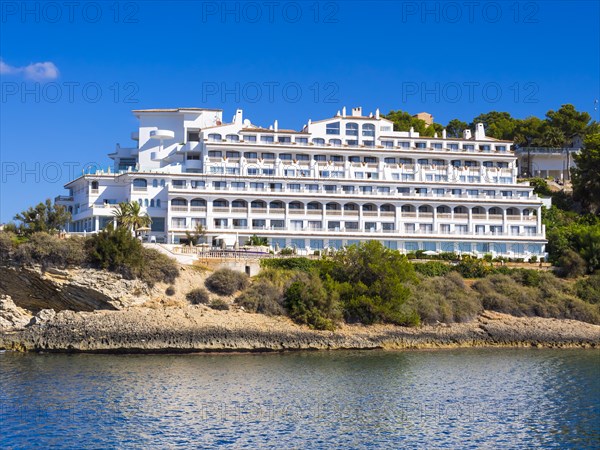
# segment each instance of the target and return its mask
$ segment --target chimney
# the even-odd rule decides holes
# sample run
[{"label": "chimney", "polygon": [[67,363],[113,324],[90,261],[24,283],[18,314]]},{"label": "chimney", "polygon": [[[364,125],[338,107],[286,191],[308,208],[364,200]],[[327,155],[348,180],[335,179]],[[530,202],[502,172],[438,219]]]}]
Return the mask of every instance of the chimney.
[{"label": "chimney", "polygon": [[376,119],[380,119],[380,112],[379,108],[377,108],[375,113],[375,117]]},{"label": "chimney", "polygon": [[467,129],[463,130],[463,139],[464,139],[468,140],[472,138],[471,130],[470,129]]},{"label": "chimney", "polygon": [[275,120],[274,123],[274,131],[276,131],[277,133],[278,129],[278,120]]},{"label": "chimney", "polygon": [[342,109],[342,117],[345,118],[346,116],[346,109],[345,105]]},{"label": "chimney", "polygon": [[243,110],[241,109],[237,109],[234,118],[233,123],[238,124],[244,123],[243,122]]},{"label": "chimney", "polygon": [[308,119],[306,130],[309,134],[310,133],[311,123],[312,123],[311,119]]},{"label": "chimney", "polygon": [[352,108],[352,115],[353,117],[357,117],[362,116],[362,107],[358,106],[360,107],[356,107]]},{"label": "chimney", "polygon": [[443,129],[442,132],[442,138],[445,139],[447,138],[447,133],[446,129]]},{"label": "chimney", "polygon": [[410,137],[413,137],[415,133],[414,131],[414,127],[410,127],[409,134]]},{"label": "chimney", "polygon": [[483,123],[477,123],[476,126],[475,134],[475,138],[476,140],[480,140],[485,139],[486,135],[485,136],[485,131]]},{"label": "chimney", "polygon": [[338,110],[336,114],[336,117],[340,117],[341,115],[340,110]]}]

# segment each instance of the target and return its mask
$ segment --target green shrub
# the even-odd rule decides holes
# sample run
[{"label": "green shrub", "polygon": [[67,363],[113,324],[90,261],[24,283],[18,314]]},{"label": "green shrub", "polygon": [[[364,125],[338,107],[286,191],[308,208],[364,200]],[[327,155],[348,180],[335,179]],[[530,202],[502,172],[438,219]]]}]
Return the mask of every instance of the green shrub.
[{"label": "green shrub", "polygon": [[7,262],[11,257],[15,249],[14,242],[16,236],[13,232],[0,231],[0,260],[3,262]]},{"label": "green shrub", "polygon": [[587,271],[587,265],[585,260],[576,252],[568,248],[558,260],[558,274],[563,277],[569,278],[573,278],[584,275]]},{"label": "green shrub", "polygon": [[175,286],[170,286],[165,290],[165,294],[168,296],[172,296],[175,295],[176,291],[174,287]]},{"label": "green shrub", "polygon": [[200,304],[208,304],[210,299],[209,294],[207,290],[203,288],[195,288],[186,294],[186,298],[190,303],[195,305]]},{"label": "green shrub", "polygon": [[175,260],[160,252],[154,249],[142,248],[143,263],[139,271],[140,272],[135,274],[141,279],[151,285],[155,282],[173,283],[180,274],[178,266]]},{"label": "green shrub", "polygon": [[584,301],[590,303],[596,304],[600,304],[600,272],[593,273],[594,274],[582,279],[578,280],[575,286],[577,296]]},{"label": "green shrub", "polygon": [[465,278],[481,278],[487,275],[490,271],[490,267],[481,260],[474,258],[469,257],[464,259],[456,266],[456,270]]},{"label": "green shrub", "polygon": [[283,289],[268,279],[263,278],[259,278],[250,285],[234,302],[243,307],[248,311],[268,315],[282,315],[286,313],[283,307]]},{"label": "green shrub", "polygon": [[427,277],[431,277],[442,276],[454,270],[452,266],[439,261],[430,261],[423,263],[415,263],[414,266],[415,271]]},{"label": "green shrub", "polygon": [[417,313],[422,323],[444,322],[448,323],[469,321],[476,317],[483,308],[479,296],[465,285],[462,277],[455,271],[442,276],[437,276],[425,279],[411,287],[412,294],[408,304]]},{"label": "green shrub", "polygon": [[286,247],[286,248],[281,249],[279,252],[280,255],[285,255],[283,256],[291,255],[295,254],[295,253],[294,249]]},{"label": "green shrub", "polygon": [[284,304],[291,319],[299,323],[308,325],[312,328],[322,330],[333,330],[336,322],[340,319],[339,303],[336,292],[328,292],[325,288],[322,281],[316,273],[309,273],[299,272],[295,278],[285,291],[284,296]]},{"label": "green shrub", "polygon": [[480,293],[484,308],[510,314],[516,316],[533,316],[574,319],[594,323],[600,323],[600,310],[599,305],[592,305],[583,301],[575,296],[569,284],[546,272],[539,272],[540,279],[537,287],[523,285],[512,277],[504,275],[491,275],[475,283],[473,288]]},{"label": "green shrub", "polygon": [[45,267],[56,267],[63,268],[71,266],[81,266],[87,261],[87,255],[85,249],[85,242],[82,238],[74,237],[62,239],[44,232],[38,232],[30,235],[28,240],[17,247],[14,253],[14,257],[20,264],[39,264]]},{"label": "green shrub", "polygon": [[209,307],[215,310],[229,310],[230,308],[228,303],[221,299],[214,299],[209,305]]},{"label": "green shrub", "polygon": [[265,268],[269,268],[287,270],[295,270],[308,271],[312,270],[315,266],[316,261],[314,261],[304,257],[296,257],[294,258],[283,258],[263,259],[260,263],[261,267]]},{"label": "green shrub", "polygon": [[529,263],[533,263],[532,264],[537,262],[537,257],[538,256],[534,255],[529,258]]},{"label": "green shrub", "polygon": [[244,273],[225,268],[216,271],[207,278],[205,282],[206,287],[211,291],[219,295],[224,295],[229,296],[240,290],[244,289],[249,285],[248,276]]},{"label": "green shrub", "polygon": [[137,270],[143,266],[143,247],[139,240],[134,237],[129,230],[119,227],[115,229],[108,227],[108,228],[91,237],[87,242],[87,246],[92,263],[101,268],[121,273],[128,278],[134,278]]}]

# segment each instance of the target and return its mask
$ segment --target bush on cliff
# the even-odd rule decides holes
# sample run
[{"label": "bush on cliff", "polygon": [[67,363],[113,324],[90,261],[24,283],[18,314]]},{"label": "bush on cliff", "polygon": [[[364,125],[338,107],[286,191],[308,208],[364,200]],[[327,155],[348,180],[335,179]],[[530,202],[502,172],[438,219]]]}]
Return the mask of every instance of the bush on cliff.
[{"label": "bush on cliff", "polygon": [[71,266],[80,266],[86,263],[87,259],[87,253],[85,249],[85,240],[78,237],[72,237],[65,239],[61,239],[56,236],[43,232],[38,232],[30,235],[27,241],[17,246],[13,255],[14,259],[21,264],[41,264],[44,268],[51,267],[56,267],[63,268]]},{"label": "bush on cliff", "polygon": [[208,304],[210,300],[209,294],[207,290],[203,288],[195,288],[186,294],[186,298],[190,303],[195,305],[200,304]]},{"label": "bush on cliff", "polygon": [[8,261],[11,257],[15,249],[13,242],[16,236],[13,232],[0,231],[0,259],[3,263]]},{"label": "bush on cliff", "polygon": [[423,275],[427,277],[436,277],[443,276],[454,270],[453,266],[444,263],[439,261],[430,261],[423,263],[414,263],[414,267],[416,272]]},{"label": "bush on cliff", "polygon": [[411,285],[412,294],[408,304],[418,315],[423,323],[430,323],[441,322],[448,323],[469,321],[475,318],[483,309],[478,295],[466,286],[462,277],[457,272],[452,272],[443,276],[439,276],[423,279],[420,283]]},{"label": "bush on cliff", "polygon": [[358,322],[368,324],[379,322],[384,322],[408,325],[418,324],[419,318],[406,304],[411,292],[406,283],[418,281],[413,266],[404,255],[401,255],[398,251],[387,248],[377,241],[370,241],[358,246],[351,246],[338,251],[334,256],[331,264],[321,266],[321,277],[330,276],[334,285],[333,288],[339,296],[345,319],[349,322]]},{"label": "bush on cliff", "polygon": [[172,283],[179,276],[179,272],[176,261],[153,249],[145,249],[138,239],[133,236],[129,230],[119,227],[115,229],[110,227],[87,239],[86,246],[91,263],[100,268],[118,273],[129,279],[138,278],[152,285],[156,282]]},{"label": "bush on cliff", "polygon": [[537,287],[525,285],[518,281],[518,276],[514,277],[500,274],[492,275],[476,282],[473,287],[481,296],[482,303],[484,308],[517,316],[533,316],[574,319],[592,323],[600,323],[600,305],[593,305],[585,302],[575,295],[570,285],[549,273],[539,273],[540,279]]},{"label": "bush on cliff", "polygon": [[225,268],[226,269],[220,269],[216,271],[206,279],[205,284],[210,291],[220,295],[229,296],[240,290],[245,289],[249,283],[248,276],[244,273]]},{"label": "bush on cliff", "polygon": [[336,324],[341,318],[340,308],[337,291],[331,289],[327,289],[316,272],[298,272],[286,289],[284,295],[284,305],[290,317],[293,320],[299,323],[308,325],[312,328],[322,330],[333,330]]},{"label": "bush on cliff", "polygon": [[228,303],[221,299],[215,299],[208,305],[211,309],[224,311],[230,309],[230,307]]},{"label": "bush on cliff", "polygon": [[576,292],[579,298],[586,302],[596,304],[600,304],[600,272],[597,272],[585,278],[578,280],[575,286]]},{"label": "bush on cliff", "polygon": [[286,313],[283,307],[283,289],[275,284],[271,281],[265,278],[259,278],[253,282],[251,286],[242,293],[234,302],[248,311],[268,315],[282,315]]}]

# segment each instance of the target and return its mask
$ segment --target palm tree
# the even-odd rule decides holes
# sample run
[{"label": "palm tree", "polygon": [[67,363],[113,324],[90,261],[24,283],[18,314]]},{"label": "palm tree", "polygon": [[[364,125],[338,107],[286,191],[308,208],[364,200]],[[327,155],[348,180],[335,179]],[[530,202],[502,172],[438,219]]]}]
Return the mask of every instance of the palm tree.
[{"label": "palm tree", "polygon": [[544,134],[541,139],[544,146],[549,147],[556,148],[563,147],[566,141],[565,135],[563,131],[559,129],[554,127],[550,127]]},{"label": "palm tree", "polygon": [[135,235],[139,228],[148,227],[152,222],[151,218],[146,214],[141,212],[141,206],[138,202],[132,201],[134,202],[120,202],[117,208],[113,213],[117,221],[118,226],[129,228]]}]

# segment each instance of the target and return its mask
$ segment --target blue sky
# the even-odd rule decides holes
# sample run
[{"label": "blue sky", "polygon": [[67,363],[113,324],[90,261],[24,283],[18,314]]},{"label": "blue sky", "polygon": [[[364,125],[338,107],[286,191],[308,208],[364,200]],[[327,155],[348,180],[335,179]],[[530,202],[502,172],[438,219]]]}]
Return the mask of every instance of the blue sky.
[{"label": "blue sky", "polygon": [[598,118],[593,101],[600,97],[600,9],[598,1],[450,2],[405,1],[259,2],[79,2],[71,8],[62,2],[1,2],[0,33],[0,155],[2,167],[0,186],[0,222],[11,220],[15,213],[43,199],[63,193],[63,185],[87,163],[109,164],[106,154],[118,143],[131,146],[130,133],[137,126],[130,109],[185,106],[222,108],[228,120],[240,106],[255,124],[268,125],[278,118],[280,127],[299,128],[308,120],[330,116],[343,107],[362,106],[365,111],[400,109],[414,113],[427,110],[442,124],[456,117],[468,122],[479,113],[493,110],[508,111],[515,117],[539,116],[568,102]]}]

